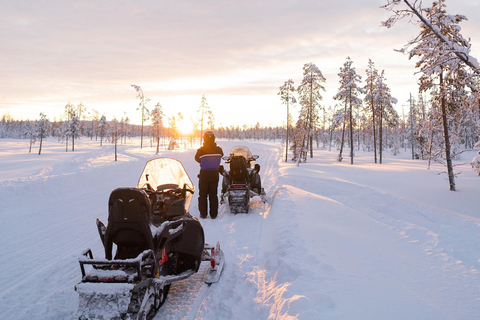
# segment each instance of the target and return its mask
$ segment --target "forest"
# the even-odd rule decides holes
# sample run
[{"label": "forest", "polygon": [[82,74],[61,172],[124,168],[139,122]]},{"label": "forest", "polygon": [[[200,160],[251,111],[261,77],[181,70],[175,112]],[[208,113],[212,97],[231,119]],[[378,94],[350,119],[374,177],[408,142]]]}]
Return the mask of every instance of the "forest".
[{"label": "forest", "polygon": [[[390,0],[382,7],[393,14],[383,25],[389,29],[398,21],[404,18],[414,18],[421,22],[419,35],[407,43],[400,51],[416,61],[417,72],[419,76],[418,93],[409,96],[409,106],[398,106],[396,97],[392,96],[385,70],[379,70],[373,61],[369,59],[368,68],[362,72],[355,69],[353,61],[348,57],[338,73],[339,87],[333,98],[339,102],[332,107],[322,104],[326,80],[318,66],[314,62],[304,63],[302,81],[297,87],[292,79],[286,80],[276,93],[285,108],[285,121],[281,127],[263,127],[260,118],[255,126],[240,125],[225,127],[215,127],[215,118],[204,94],[192,120],[193,128],[187,133],[177,126],[184,116],[179,113],[170,117],[166,117],[159,102],[152,108],[147,107],[149,100],[140,86],[130,85],[136,90],[139,101],[137,111],[141,113],[142,125],[132,124],[126,115],[120,119],[109,119],[95,110],[89,110],[81,103],[77,105],[68,102],[58,119],[50,120],[42,112],[37,120],[15,120],[7,113],[2,116],[0,123],[0,138],[29,139],[29,153],[34,145],[38,145],[38,154],[41,154],[44,138],[52,136],[65,143],[65,151],[75,151],[75,139],[94,139],[100,143],[125,144],[129,138],[141,136],[141,146],[155,147],[158,154],[159,148],[172,148],[201,139],[205,130],[213,130],[219,139],[257,139],[281,141],[285,150],[282,156],[287,161],[295,161],[297,165],[314,156],[314,149],[338,150],[337,160],[342,162],[346,156],[354,164],[355,149],[372,152],[372,161],[381,165],[384,153],[388,151],[395,155],[401,152],[410,152],[412,159],[424,159],[444,164],[448,172],[450,189],[455,190],[452,160],[464,151],[474,149],[479,139],[480,121],[479,67],[477,60],[470,55],[471,43],[461,35],[459,24],[467,18],[461,15],[448,15],[444,0],[434,1],[431,8],[422,8],[420,1],[403,1],[404,7],[398,8],[402,1]],[[295,120],[290,111],[295,104],[300,106],[299,116]]]}]

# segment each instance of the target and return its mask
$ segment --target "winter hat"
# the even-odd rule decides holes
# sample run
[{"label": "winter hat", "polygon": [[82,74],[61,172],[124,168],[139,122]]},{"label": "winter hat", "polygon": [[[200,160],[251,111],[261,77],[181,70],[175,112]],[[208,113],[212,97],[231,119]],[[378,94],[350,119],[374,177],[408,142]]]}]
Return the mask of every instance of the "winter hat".
[{"label": "winter hat", "polygon": [[204,133],[204,140],[205,144],[213,144],[215,141],[215,136],[213,132],[212,131],[208,131]]}]

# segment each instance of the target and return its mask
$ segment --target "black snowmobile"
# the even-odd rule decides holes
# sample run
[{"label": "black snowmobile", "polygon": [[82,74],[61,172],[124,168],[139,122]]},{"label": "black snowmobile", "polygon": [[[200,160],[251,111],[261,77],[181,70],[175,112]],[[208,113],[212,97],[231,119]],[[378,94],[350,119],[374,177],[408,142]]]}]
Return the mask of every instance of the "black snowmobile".
[{"label": "black snowmobile", "polygon": [[205,278],[206,283],[218,282],[224,263],[224,257],[218,243],[215,248],[205,243],[203,228],[197,219],[188,213],[194,187],[182,164],[177,160],[170,158],[157,158],[147,162],[136,187],[118,188],[112,191],[108,203],[109,214],[107,227],[97,218],[97,226],[105,251],[105,259],[95,259],[90,249],[84,250],[79,260],[83,279],[74,288],[79,294],[78,319],[151,319],[166,299],[171,284],[187,278],[198,271],[202,261],[209,261],[210,265]]},{"label": "black snowmobile", "polygon": [[231,213],[248,213],[250,206],[250,198],[257,196],[261,196],[261,201],[265,202],[265,192],[261,185],[261,179],[259,174],[260,168],[260,164],[255,164],[252,169],[252,163],[260,157],[252,154],[248,147],[244,146],[236,146],[230,150],[230,155],[222,158],[229,166],[229,171],[225,170],[223,166],[220,166],[220,173],[223,177],[222,182],[222,190],[219,203],[223,204],[227,198]]}]

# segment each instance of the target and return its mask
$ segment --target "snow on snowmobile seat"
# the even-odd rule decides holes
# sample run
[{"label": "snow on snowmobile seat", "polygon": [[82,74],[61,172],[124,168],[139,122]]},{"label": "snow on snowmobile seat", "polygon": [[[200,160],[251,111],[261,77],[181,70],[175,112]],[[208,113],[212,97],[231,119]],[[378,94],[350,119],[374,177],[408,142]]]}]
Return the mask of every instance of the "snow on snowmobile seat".
[{"label": "snow on snowmobile seat", "polygon": [[113,242],[117,247],[115,259],[128,259],[137,257],[143,251],[149,249],[154,249],[152,235],[149,225],[149,220],[151,208],[150,203],[146,194],[143,190],[132,188],[118,188],[111,192],[109,200],[109,212],[108,223],[105,234],[105,258],[111,260],[112,258],[112,252]]}]

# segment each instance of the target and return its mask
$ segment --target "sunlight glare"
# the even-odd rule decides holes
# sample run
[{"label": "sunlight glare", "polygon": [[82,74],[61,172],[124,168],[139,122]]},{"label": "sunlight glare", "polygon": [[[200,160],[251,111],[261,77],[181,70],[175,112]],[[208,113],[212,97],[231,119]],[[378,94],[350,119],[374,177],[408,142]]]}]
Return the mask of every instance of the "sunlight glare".
[{"label": "sunlight glare", "polygon": [[177,126],[178,130],[181,134],[185,136],[190,135],[193,133],[194,126],[191,120],[182,120],[177,123]]}]

